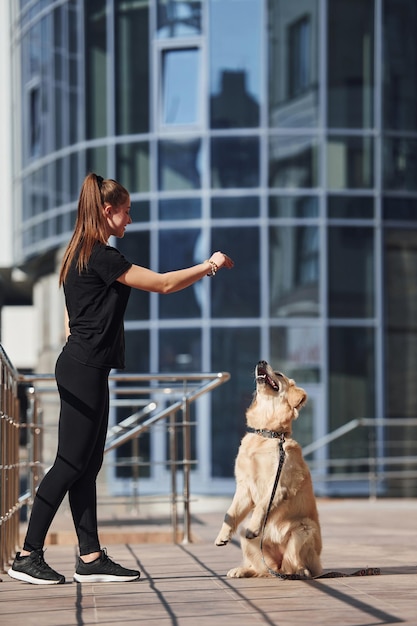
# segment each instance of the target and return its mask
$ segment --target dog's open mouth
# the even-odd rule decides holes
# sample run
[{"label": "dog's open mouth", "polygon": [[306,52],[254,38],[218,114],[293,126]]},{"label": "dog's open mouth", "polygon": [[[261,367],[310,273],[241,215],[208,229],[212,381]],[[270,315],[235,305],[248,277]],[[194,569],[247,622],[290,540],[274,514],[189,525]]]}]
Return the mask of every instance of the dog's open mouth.
[{"label": "dog's open mouth", "polygon": [[267,372],[266,369],[259,365],[258,365],[256,373],[256,378],[257,382],[262,382],[269,385],[273,390],[279,391],[279,386],[277,382],[273,379],[271,377]]}]

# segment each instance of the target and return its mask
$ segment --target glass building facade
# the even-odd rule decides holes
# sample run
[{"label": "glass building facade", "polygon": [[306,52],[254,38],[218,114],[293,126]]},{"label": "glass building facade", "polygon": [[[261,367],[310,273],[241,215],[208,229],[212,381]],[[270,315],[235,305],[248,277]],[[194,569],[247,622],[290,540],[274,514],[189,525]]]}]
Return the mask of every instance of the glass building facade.
[{"label": "glass building facade", "polygon": [[[252,397],[254,365],[262,357],[306,388],[310,399],[297,424],[297,439],[305,445],[357,418],[404,418],[417,416],[417,326],[417,37],[417,4],[415,0],[21,0],[13,0],[13,17],[16,243],[17,262],[29,272],[49,267],[41,261],[66,244],[72,231],[80,184],[88,170],[117,179],[131,191],[133,225],[117,245],[131,261],[162,272],[204,260],[215,249],[225,250],[235,261],[235,269],[170,296],[133,292],[126,317],[128,372],[230,371],[231,381],[195,406],[196,429],[194,443],[199,462],[192,475],[198,490],[216,493],[230,487],[236,450],[245,427],[243,414]],[[316,461],[330,461],[327,471],[335,479],[322,486],[323,492],[362,494],[367,487],[355,475],[369,451],[369,430],[355,430],[315,452]],[[406,428],[375,425],[372,434],[377,459],[416,454],[416,445]],[[401,484],[401,494],[394,479],[381,486],[385,494],[416,495],[415,479]],[[160,477],[149,475],[149,489],[158,489]],[[337,481],[338,474],[351,472],[352,481]],[[157,454],[150,437],[147,455]]]}]

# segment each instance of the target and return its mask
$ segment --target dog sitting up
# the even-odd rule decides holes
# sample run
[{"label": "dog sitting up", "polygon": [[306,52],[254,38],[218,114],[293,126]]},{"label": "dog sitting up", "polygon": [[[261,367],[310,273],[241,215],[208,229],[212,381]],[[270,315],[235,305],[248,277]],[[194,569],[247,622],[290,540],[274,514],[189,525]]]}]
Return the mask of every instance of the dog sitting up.
[{"label": "dog sitting up", "polygon": [[[320,525],[310,472],[303,458],[301,448],[297,442],[291,438],[293,420],[297,419],[300,409],[307,400],[306,392],[281,373],[274,371],[266,361],[260,361],[256,368],[256,388],[252,402],[246,413],[248,432],[242,439],[235,463],[236,490],[232,503],[227,512],[223,524],[215,542],[216,546],[225,546],[242,523],[251,512],[247,527],[241,533],[241,546],[243,554],[243,565],[229,570],[227,577],[295,576],[306,578],[316,577],[322,573],[320,555],[322,547]],[[285,455],[274,499],[270,502],[279,462],[279,445],[280,437]]]}]

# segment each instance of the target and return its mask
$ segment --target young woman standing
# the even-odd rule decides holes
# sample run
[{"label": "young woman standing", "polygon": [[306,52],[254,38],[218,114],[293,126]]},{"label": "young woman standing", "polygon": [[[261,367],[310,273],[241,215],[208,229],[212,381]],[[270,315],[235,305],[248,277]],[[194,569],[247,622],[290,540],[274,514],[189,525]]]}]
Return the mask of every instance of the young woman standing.
[{"label": "young woman standing", "polygon": [[128,191],[117,182],[91,173],[84,180],[79,197],[77,218],[74,231],[63,258],[60,275],[60,284],[64,288],[68,326],[68,340],[57,360],[55,373],[60,399],[60,412],[57,455],[53,465],[41,482],[36,494],[22,551],[18,552],[8,573],[13,578],[35,584],[58,584],[66,582],[64,576],[53,570],[44,560],[43,547],[48,530],[64,497],[68,492],[71,511],[79,545],[79,556],[74,578],[78,582],[105,582],[138,580],[140,571],[127,569],[111,560],[99,542],[97,524],[96,478],[102,464],[108,423],[109,403],[108,378],[111,368],[124,368],[124,315],[131,288],[164,294],[181,290],[193,284],[207,275],[214,276],[219,268],[233,268],[233,261],[221,252],[216,252],[207,260],[189,268],[163,273],[158,273],[131,263],[116,249],[107,243],[111,236],[123,238],[126,226],[132,222],[130,215],[130,197]]}]

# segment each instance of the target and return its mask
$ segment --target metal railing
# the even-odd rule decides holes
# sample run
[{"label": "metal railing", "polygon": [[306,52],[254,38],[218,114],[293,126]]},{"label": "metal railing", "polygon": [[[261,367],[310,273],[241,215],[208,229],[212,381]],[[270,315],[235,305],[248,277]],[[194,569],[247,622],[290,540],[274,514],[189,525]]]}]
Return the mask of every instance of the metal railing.
[{"label": "metal railing", "polygon": [[[341,484],[362,482],[365,491],[363,494],[374,500],[379,495],[398,495],[396,488],[389,485],[405,485],[406,481],[414,481],[417,477],[417,418],[399,418],[358,418],[352,420],[308,445],[303,447],[303,455],[306,459],[313,474],[315,485],[326,485],[325,493],[333,495],[331,485],[337,483]],[[350,457],[344,457],[342,453],[336,458],[330,458],[328,453],[322,459],[310,457],[335,441],[344,438]],[[366,435],[347,444],[348,436],[358,430],[366,430]],[[392,441],[388,435],[388,430],[391,426],[398,440]],[[409,440],[408,448],[413,450],[414,454],[405,454],[405,439]],[[391,452],[392,448],[402,452]],[[412,437],[410,429],[414,429]]]},{"label": "metal railing", "polygon": [[[142,434],[161,421],[167,420],[169,439],[169,457],[166,462],[170,469],[170,497],[172,533],[174,543],[179,540],[178,505],[182,504],[183,514],[182,542],[187,544],[190,540],[190,471],[196,460],[191,459],[191,429],[194,424],[190,421],[190,405],[202,396],[230,380],[230,374],[226,372],[215,373],[149,374],[116,374],[109,377],[112,406],[123,403],[119,396],[129,396],[128,405],[143,407],[108,430],[105,454],[130,441],[136,441]],[[19,541],[20,510],[26,505],[31,506],[39,482],[46,468],[42,458],[42,440],[43,432],[41,398],[43,394],[57,393],[54,374],[20,375],[13,367],[3,349],[1,349],[1,457],[0,461],[1,479],[1,512],[0,519],[1,551],[0,566],[3,571]],[[26,421],[20,420],[19,411],[18,388],[21,384],[26,390],[27,408]],[[166,406],[160,409],[152,397],[163,395]],[[19,435],[22,431],[27,433],[26,447],[19,446]],[[182,493],[177,493],[177,473],[182,472]],[[182,438],[182,457],[178,458],[177,432]]]},{"label": "metal railing", "polygon": [[0,564],[2,568],[10,556],[11,546],[17,545],[19,530],[19,513],[21,505],[19,501],[19,462],[19,424],[18,375],[0,344]]}]

